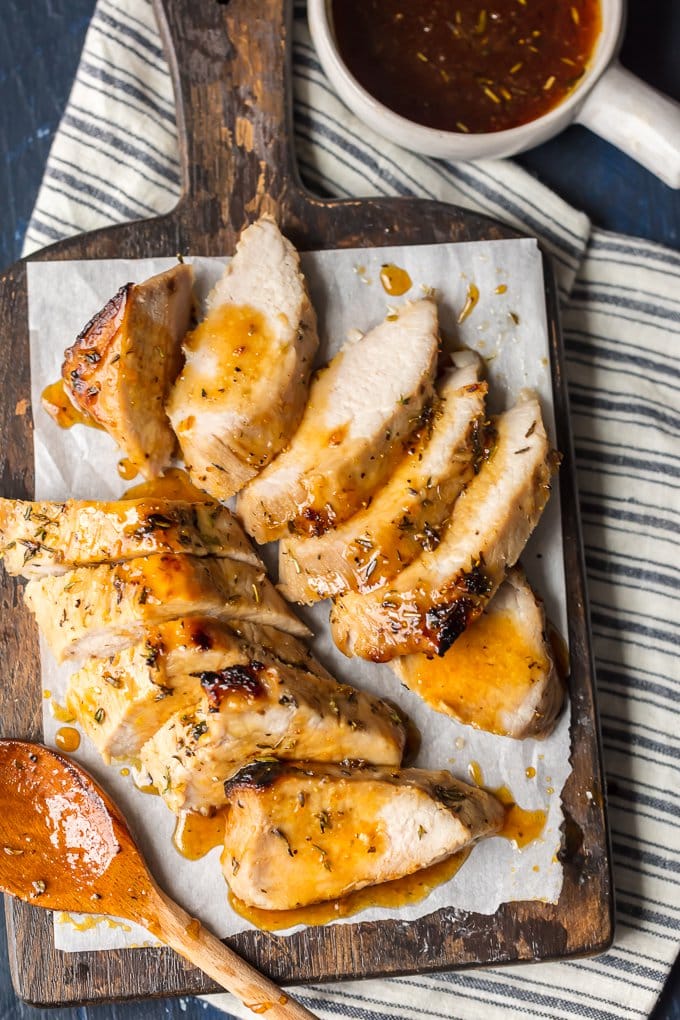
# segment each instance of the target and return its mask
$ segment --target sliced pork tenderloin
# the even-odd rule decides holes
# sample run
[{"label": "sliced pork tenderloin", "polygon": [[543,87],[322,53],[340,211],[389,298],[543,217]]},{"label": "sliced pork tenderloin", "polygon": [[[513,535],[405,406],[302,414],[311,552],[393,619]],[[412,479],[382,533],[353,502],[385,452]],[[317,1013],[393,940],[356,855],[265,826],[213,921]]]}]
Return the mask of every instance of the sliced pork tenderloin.
[{"label": "sliced pork tenderloin", "polygon": [[61,502],[34,502],[0,499],[0,555],[8,572],[30,578],[50,574],[59,574],[78,567],[127,560],[154,553],[190,554],[196,556],[226,557],[259,566],[260,562],[239,522],[229,509],[211,501],[200,503],[177,500],[148,498],[107,502],[68,500]]},{"label": "sliced pork tenderloin", "polygon": [[385,584],[425,550],[434,550],[460,491],[471,479],[480,455],[479,442],[483,427],[486,384],[478,381],[479,360],[470,351],[458,354],[460,367],[448,373],[438,386],[431,417],[409,443],[403,459],[385,485],[376,491],[369,506],[339,526],[318,537],[287,536],[281,540],[279,548],[279,581],[281,590],[290,601],[310,603],[351,590],[366,592]]},{"label": "sliced pork tenderloin", "polygon": [[167,409],[193,482],[219,500],[227,500],[260,471],[286,445],[298,425],[305,404],[312,363],[318,344],[316,319],[300,269],[298,254],[271,218],[263,217],[244,231],[231,262],[209,296],[207,316],[185,341],[186,364],[171,394]]},{"label": "sliced pork tenderloin", "polygon": [[205,696],[198,677],[209,672],[218,672],[235,661],[280,661],[301,673],[310,673],[337,687],[335,682],[302,642],[290,634],[244,621],[232,621],[231,626],[210,617],[185,617],[148,628],[140,641],[106,658],[90,658],[68,681],[66,704],[107,762],[112,759],[137,760],[142,748],[171,716],[182,715],[196,708]]},{"label": "sliced pork tenderloin", "polygon": [[550,481],[557,462],[544,428],[538,399],[527,391],[512,409],[495,419],[493,440],[488,458],[455,503],[451,519],[436,549],[420,556],[388,584],[365,595],[350,592],[338,597],[331,612],[331,629],[337,645],[346,654],[381,662],[416,652],[443,655],[461,633],[479,616],[505,577],[506,571],[516,562],[539,519],[550,492]]},{"label": "sliced pork tenderloin", "polygon": [[203,695],[191,710],[180,711],[167,720],[140,750],[141,765],[170,808],[176,812],[189,810],[208,813],[226,803],[224,782],[246,762],[255,758],[298,759],[327,762],[351,759],[396,766],[402,761],[406,732],[402,718],[385,702],[348,686],[287,665],[264,649],[253,649],[233,642],[215,646],[207,655],[195,654],[191,671]]},{"label": "sliced pork tenderloin", "polygon": [[61,575],[32,579],[26,586],[25,599],[58,662],[90,656],[106,657],[141,639],[146,628],[178,617],[206,615],[224,620],[243,619],[278,627],[299,636],[308,636],[309,631],[294,615],[268,579],[263,568],[232,560],[166,555],[153,555],[124,562],[76,569]]},{"label": "sliced pork tenderloin", "polygon": [[263,544],[289,534],[318,535],[339,524],[368,504],[376,488],[388,478],[402,457],[408,438],[420,426],[423,413],[428,413],[438,348],[437,310],[434,302],[428,299],[405,305],[369,332],[349,342],[314,379],[303,419],[288,448],[239,494],[237,510],[250,534]]},{"label": "sliced pork tenderloin", "polygon": [[233,895],[249,905],[268,910],[288,910],[339,897],[363,887],[400,878],[435,863],[502,828],[505,809],[490,794],[456,780],[446,771],[329,765],[267,762],[248,765],[225,784],[228,808],[222,868]]},{"label": "sliced pork tenderloin", "polygon": [[142,283],[125,285],[86,326],[73,345],[65,351],[62,373],[65,388],[74,402],[108,432],[136,469],[147,478],[158,477],[169,464],[176,448],[176,440],[165,411],[165,404],[171,387],[180,371],[182,362],[181,343],[189,327],[193,312],[193,271],[190,265],[180,264]]},{"label": "sliced pork tenderloin", "polygon": [[533,591],[521,569],[517,566],[511,570],[484,612],[457,640],[442,658],[417,653],[392,660],[389,664],[399,679],[437,711],[450,715],[463,723],[494,733],[519,739],[549,735],[561,711],[564,698],[564,687],[546,631],[547,626],[543,606]]}]

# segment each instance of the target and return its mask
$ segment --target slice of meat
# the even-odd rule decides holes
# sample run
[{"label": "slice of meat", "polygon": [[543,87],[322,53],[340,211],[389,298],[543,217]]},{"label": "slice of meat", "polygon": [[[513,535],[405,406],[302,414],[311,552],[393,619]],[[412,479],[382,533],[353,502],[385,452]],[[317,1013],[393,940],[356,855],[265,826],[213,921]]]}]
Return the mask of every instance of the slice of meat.
[{"label": "slice of meat", "polygon": [[279,587],[290,601],[309,603],[350,590],[366,592],[385,584],[425,550],[433,550],[450,515],[452,506],[462,489],[472,478],[479,453],[479,439],[483,424],[486,384],[478,382],[478,358],[461,356],[462,366],[447,375],[438,387],[431,418],[418,435],[412,437],[404,458],[386,484],[376,492],[369,506],[338,527],[316,537],[289,536],[281,540],[279,548]]},{"label": "slice of meat", "polygon": [[70,677],[66,694],[66,704],[108,765],[112,759],[132,761],[138,758],[142,746],[174,713],[192,710],[199,697],[196,680],[186,674],[171,675],[154,639],[152,631],[147,638],[104,659],[89,658],[84,666]]},{"label": "slice of meat", "polygon": [[125,285],[85,327],[72,346],[65,351],[62,373],[64,385],[74,402],[106,430],[138,471],[148,478],[159,476],[170,462],[177,443],[164,408],[168,393],[181,368],[181,342],[189,326],[193,311],[193,271],[190,265],[181,264],[142,283]]},{"label": "slice of meat", "polygon": [[167,721],[141,749],[140,763],[172,811],[209,811],[226,803],[224,781],[252,758],[300,759],[326,762],[352,759],[395,766],[401,762],[406,732],[402,718],[386,703],[356,689],[287,665],[263,648],[255,649],[232,639],[203,654],[194,654],[191,671],[204,695],[192,710],[178,712]]},{"label": "slice of meat", "polygon": [[58,662],[90,656],[106,657],[142,638],[145,628],[179,617],[206,615],[225,620],[244,619],[271,625],[300,636],[307,636],[310,632],[294,615],[268,579],[264,569],[232,560],[166,555],[153,555],[124,562],[76,569],[61,575],[32,579],[26,586],[25,599]]},{"label": "slice of meat", "polygon": [[398,678],[436,710],[482,730],[518,739],[547,735],[553,728],[563,703],[564,689],[546,633],[546,621],[542,604],[530,587],[522,570],[516,567],[511,570],[484,612],[458,639],[442,658],[432,658],[420,653],[392,660],[390,664]]},{"label": "slice of meat", "polygon": [[243,232],[232,261],[208,298],[208,317],[189,335],[185,343],[186,364],[170,396],[167,408],[193,482],[223,501],[235,494],[286,445],[300,420],[306,399],[311,367],[318,344],[315,314],[309,299],[297,252],[271,218],[263,217]]},{"label": "slice of meat", "polygon": [[305,643],[291,634],[270,626],[245,620],[232,620],[228,626],[245,642],[252,646],[264,648],[272,652],[279,659],[286,664],[305,670],[325,679],[335,679],[327,669],[318,661]]},{"label": "slice of meat", "polygon": [[429,299],[405,305],[370,332],[348,343],[314,379],[302,421],[288,448],[241,493],[237,508],[249,532],[262,544],[289,533],[317,535],[342,522],[368,503],[375,489],[388,477],[402,456],[406,440],[419,427],[422,411],[429,405],[438,346],[437,306]]},{"label": "slice of meat", "polygon": [[387,585],[366,595],[350,592],[339,597],[331,612],[331,628],[335,642],[342,651],[376,661],[386,661],[418,651],[442,656],[469,624],[478,617],[503,580],[507,569],[517,561],[549,498],[551,477],[557,462],[546,435],[537,397],[526,392],[514,407],[495,420],[493,443],[479,472],[456,501],[449,524],[434,552],[425,552]]},{"label": "slice of meat", "polygon": [[107,502],[69,500],[62,502],[34,502],[0,499],[0,555],[8,572],[29,577],[63,573],[76,567],[126,560],[154,553],[168,553],[226,557],[259,566],[260,562],[240,524],[229,509],[211,501],[201,503],[164,499],[142,499]]},{"label": "slice of meat", "polygon": [[193,710],[203,698],[199,675],[209,670],[216,671],[224,667],[226,658],[238,653],[249,658],[288,657],[298,670],[314,673],[335,683],[303,643],[291,635],[244,621],[234,621],[232,626],[207,617],[184,617],[147,629],[140,641],[106,658],[89,660],[70,678],[66,698],[67,705],[107,762],[112,758],[128,760],[138,759],[142,747],[171,716]]},{"label": "slice of meat", "polygon": [[244,768],[224,786],[229,804],[222,867],[233,894],[249,905],[268,910],[287,910],[342,896],[353,890],[405,876],[437,862],[501,828],[505,810],[489,793],[458,781],[447,772],[416,769],[354,768],[306,763],[255,763]]}]

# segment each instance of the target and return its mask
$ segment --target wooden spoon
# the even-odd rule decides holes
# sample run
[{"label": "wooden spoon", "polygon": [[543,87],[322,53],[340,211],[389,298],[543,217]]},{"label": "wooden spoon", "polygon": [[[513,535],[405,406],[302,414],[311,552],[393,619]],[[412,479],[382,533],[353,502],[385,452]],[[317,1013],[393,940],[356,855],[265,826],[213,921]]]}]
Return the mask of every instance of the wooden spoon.
[{"label": "wooden spoon", "polygon": [[122,816],[112,801],[79,766],[43,745],[6,739],[0,741],[0,890],[47,909],[111,915],[137,923],[209,975],[252,1010],[274,1020],[304,1020],[315,1016],[234,953],[163,893],[152,878]]}]

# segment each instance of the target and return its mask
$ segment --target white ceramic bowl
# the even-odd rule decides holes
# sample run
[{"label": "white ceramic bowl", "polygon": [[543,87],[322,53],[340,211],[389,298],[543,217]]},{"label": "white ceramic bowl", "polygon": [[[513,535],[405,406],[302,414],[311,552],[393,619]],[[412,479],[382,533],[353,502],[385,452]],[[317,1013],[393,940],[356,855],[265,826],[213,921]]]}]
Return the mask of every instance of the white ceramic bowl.
[{"label": "white ceramic bowl", "polygon": [[406,119],[379,102],[357,82],[340,56],[334,35],[330,0],[308,0],[308,17],[311,34],[323,69],[341,98],[357,117],[386,139],[412,151],[456,161],[507,157],[538,145],[561,131],[575,120],[607,139],[650,170],[672,187],[680,188],[680,106],[623,69],[616,59],[623,32],[625,14],[623,0],[601,0],[602,28],[590,65],[576,88],[554,109],[530,122],[514,128],[491,133],[464,133],[439,130]]}]

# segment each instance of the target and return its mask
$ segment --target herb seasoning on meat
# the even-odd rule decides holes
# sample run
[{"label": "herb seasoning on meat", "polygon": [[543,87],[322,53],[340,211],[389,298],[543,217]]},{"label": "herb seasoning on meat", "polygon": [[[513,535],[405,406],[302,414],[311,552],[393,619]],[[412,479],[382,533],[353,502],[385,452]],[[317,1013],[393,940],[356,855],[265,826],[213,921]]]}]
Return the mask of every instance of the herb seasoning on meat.
[{"label": "herb seasoning on meat", "polygon": [[530,122],[558,105],[580,80],[590,60],[600,29],[599,0],[438,0],[333,0],[333,19],[338,48],[351,73],[364,88],[385,105],[410,120],[437,129],[472,133],[495,132]]}]

